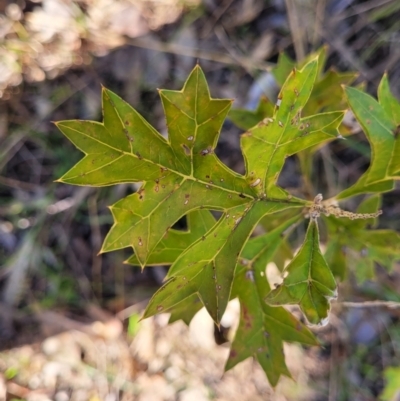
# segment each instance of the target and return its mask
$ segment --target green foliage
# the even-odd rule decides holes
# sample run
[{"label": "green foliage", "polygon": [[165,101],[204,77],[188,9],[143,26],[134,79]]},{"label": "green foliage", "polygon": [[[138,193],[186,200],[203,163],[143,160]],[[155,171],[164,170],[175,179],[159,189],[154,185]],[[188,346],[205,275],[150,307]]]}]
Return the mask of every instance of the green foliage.
[{"label": "green foliage", "polygon": [[[272,386],[277,383],[281,375],[290,376],[283,353],[283,342],[298,342],[314,346],[318,342],[309,329],[282,306],[296,303],[311,324],[320,325],[327,321],[331,299],[336,297],[335,276],[344,277],[348,261],[346,248],[350,242],[356,254],[368,246],[368,262],[390,263],[399,256],[399,235],[388,230],[369,230],[368,225],[375,224],[380,202],[379,193],[391,189],[394,180],[400,178],[400,151],[397,133],[400,116],[400,106],[390,93],[386,76],[379,89],[379,103],[359,89],[347,88],[345,97],[341,85],[350,83],[356,75],[352,73],[323,72],[327,50],[323,49],[296,68],[288,57],[282,55],[273,74],[282,86],[275,105],[264,98],[255,112],[240,110],[228,115],[247,131],[240,139],[246,168],[245,176],[232,171],[217,158],[215,150],[222,125],[233,101],[211,98],[205,77],[199,65],[194,68],[181,91],[159,90],[167,121],[168,140],[162,136],[129,105],[109,90],[103,89],[103,122],[81,121],[62,121],[56,125],[86,156],[61,178],[60,182],[78,185],[104,186],[122,183],[143,182],[139,190],[111,206],[114,223],[103,244],[102,253],[130,247],[135,251],[126,263],[142,266],[163,264],[171,265],[164,285],[154,294],[144,313],[144,318],[163,312],[171,313],[170,322],[182,319],[186,324],[204,306],[218,326],[229,299],[238,298],[241,306],[240,324],[233,342],[226,369],[253,355],[264,369]],[[372,145],[371,168],[353,185],[325,203],[311,188],[312,155],[323,145],[348,133],[342,123],[347,101]],[[296,197],[276,184],[286,159],[291,154],[299,157],[304,181],[309,184],[302,197]],[[335,204],[336,200],[372,192],[377,194],[361,203],[357,213],[343,211]],[[290,234],[306,218],[310,218],[303,245],[293,258]],[[273,288],[268,283],[266,265],[273,261],[283,273],[283,283]],[[319,247],[319,218],[322,213],[328,237],[326,260]],[[171,227],[186,215],[187,229],[182,231]],[[252,237],[255,227],[267,229],[265,234]],[[218,219],[212,211],[223,212]],[[360,270],[369,270],[360,262]],[[359,241],[350,241],[355,235]]]},{"label": "green foliage", "polygon": [[272,261],[275,253],[284,239],[284,232],[299,221],[299,216],[287,220],[280,226],[266,234],[250,239],[244,247],[236,272],[232,293],[232,297],[238,297],[241,305],[241,311],[240,324],[236,334],[225,369],[230,369],[238,363],[250,356],[254,356],[264,369],[271,384],[275,385],[278,381],[281,374],[291,376],[286,366],[283,351],[283,341],[290,342],[300,342],[311,345],[317,345],[316,340],[310,330],[300,322],[290,313],[282,307],[271,307],[264,301],[270,292],[270,286],[266,277],[265,268],[268,262]]},{"label": "green foliage", "polygon": [[315,324],[321,323],[327,318],[329,307],[329,299],[337,297],[336,283],[332,273],[323,256],[319,247],[319,237],[318,226],[316,220],[311,218],[303,245],[297,254],[285,269],[286,276],[282,284],[269,293],[265,300],[271,305],[298,304],[310,323]]},{"label": "green foliage", "polygon": [[400,392],[400,385],[399,387],[400,379],[400,367],[387,367],[384,373],[385,377],[386,385],[380,397],[381,401],[394,401],[397,399]]}]

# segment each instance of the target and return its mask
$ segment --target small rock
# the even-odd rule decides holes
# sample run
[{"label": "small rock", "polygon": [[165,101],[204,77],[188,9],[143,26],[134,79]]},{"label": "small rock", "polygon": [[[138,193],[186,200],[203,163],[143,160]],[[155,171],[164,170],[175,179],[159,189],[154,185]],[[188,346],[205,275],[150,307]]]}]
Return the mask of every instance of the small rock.
[{"label": "small rock", "polygon": [[30,378],[28,384],[29,388],[33,390],[39,388],[41,384],[41,379],[40,374],[33,374]]},{"label": "small rock", "polygon": [[51,361],[46,363],[43,367],[42,371],[43,383],[47,388],[55,388],[58,378],[61,377],[65,380],[68,380],[68,378],[71,374],[71,370],[69,366],[60,362]]},{"label": "small rock", "polygon": [[70,398],[69,397],[68,393],[65,391],[60,391],[55,394],[55,401],[69,401]]},{"label": "small rock", "polygon": [[167,380],[173,382],[175,381],[182,376],[182,373],[180,369],[174,366],[170,366],[170,367],[166,369],[164,373]]},{"label": "small rock", "polygon": [[56,337],[48,337],[42,344],[42,349],[45,354],[49,356],[51,356],[55,354],[60,350],[61,344],[60,339]]},{"label": "small rock", "polygon": [[181,392],[179,396],[179,401],[194,401],[192,400],[201,401],[208,401],[209,397],[206,396],[205,392],[198,388],[188,388]]}]

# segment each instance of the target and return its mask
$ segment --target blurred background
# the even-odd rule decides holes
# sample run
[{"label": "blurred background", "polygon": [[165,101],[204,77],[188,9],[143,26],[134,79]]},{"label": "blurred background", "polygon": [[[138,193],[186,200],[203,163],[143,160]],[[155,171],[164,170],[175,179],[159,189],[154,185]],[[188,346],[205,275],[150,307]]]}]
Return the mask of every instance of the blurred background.
[{"label": "blurred background", "polygon": [[[168,327],[165,314],[139,323],[140,313],[167,273],[163,266],[141,270],[122,263],[130,254],[128,250],[96,256],[113,221],[107,207],[135,189],[129,185],[100,188],[74,187],[53,182],[83,156],[57,130],[51,121],[80,118],[101,121],[101,84],[123,97],[161,132],[167,131],[156,88],[180,89],[197,61],[205,72],[213,97],[235,98],[234,107],[255,108],[262,92],[272,97],[277,88],[269,71],[282,51],[300,62],[307,54],[327,45],[328,65],[340,71],[356,71],[369,92],[374,95],[383,73],[387,70],[394,95],[400,96],[400,2],[396,0],[30,0],[12,1],[0,0],[0,400],[49,401],[91,401],[315,400],[400,400],[400,308],[363,308],[333,307],[330,324],[317,332],[323,346],[305,349],[293,344],[286,348],[287,362],[295,380],[283,379],[274,392],[260,368],[249,359],[222,376],[224,363],[229,351],[226,339],[231,338],[238,318],[238,304],[231,302],[223,324],[226,329],[220,334],[202,310],[188,328],[180,321]],[[357,178],[368,166],[370,147],[360,131],[349,145],[328,147],[316,155],[316,167],[328,160],[343,175]],[[343,284],[343,292],[362,301],[369,297],[400,302],[400,267],[389,273],[375,265],[376,277],[360,286],[350,281]],[[244,170],[239,144],[241,130],[227,120],[216,153],[230,167],[241,174]],[[384,197],[382,226],[400,230],[399,187]],[[299,180],[293,160],[282,178],[291,187]]]}]

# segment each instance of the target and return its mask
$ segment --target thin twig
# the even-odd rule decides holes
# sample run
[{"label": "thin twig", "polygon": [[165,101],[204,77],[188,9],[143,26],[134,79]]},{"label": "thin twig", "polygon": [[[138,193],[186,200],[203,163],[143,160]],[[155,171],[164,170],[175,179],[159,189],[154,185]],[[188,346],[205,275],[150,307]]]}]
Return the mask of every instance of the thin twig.
[{"label": "thin twig", "polygon": [[299,62],[303,60],[305,56],[304,29],[300,26],[299,15],[299,10],[294,0],[285,0],[286,7],[289,24],[297,61]]},{"label": "thin twig", "polygon": [[202,33],[202,38],[204,38],[208,37],[221,17],[231,5],[233,2],[233,0],[225,0],[217,9],[213,14],[211,18],[209,18],[213,21],[208,22],[208,25],[204,31],[203,35]]},{"label": "thin twig", "polygon": [[198,59],[203,59],[222,63],[226,64],[243,65],[250,69],[270,70],[275,65],[272,63],[262,62],[242,57],[240,57],[240,63],[237,58],[225,53],[183,46],[175,43],[168,43],[149,39],[139,38],[135,38],[133,39],[128,39],[126,43],[130,45],[142,48],[163,52],[179,55],[192,57]]},{"label": "thin twig", "polygon": [[347,301],[339,302],[335,302],[336,305],[339,305],[344,307],[355,308],[359,308],[380,307],[386,307],[392,309],[400,308],[400,302],[390,301],[384,301],[376,300],[378,301],[374,301],[352,302]]},{"label": "thin twig", "polygon": [[354,6],[351,10],[342,12],[338,15],[333,17],[336,20],[342,20],[348,18],[352,16],[357,16],[361,14],[380,7],[384,5],[392,2],[394,0],[370,0],[369,2],[361,4]]},{"label": "thin twig", "polygon": [[37,190],[40,186],[41,185],[34,184],[27,182],[21,181],[6,177],[2,176],[0,176],[0,184],[8,186],[17,189],[21,189],[29,191]]},{"label": "thin twig", "polygon": [[312,42],[314,49],[317,48],[320,37],[319,32],[321,32],[321,28],[323,25],[325,12],[326,4],[326,0],[317,0],[317,3],[315,13],[315,19]]},{"label": "thin twig", "polygon": [[214,31],[218,39],[222,45],[229,53],[232,58],[240,65],[252,76],[252,72],[247,63],[244,62],[244,58],[235,50],[231,44],[227,35],[226,32],[222,26],[217,26]]},{"label": "thin twig", "polygon": [[359,71],[364,78],[369,81],[372,81],[373,75],[370,69],[361,61],[355,56],[354,52],[350,50],[344,42],[341,37],[337,36],[331,36],[327,33],[331,30],[322,30],[321,35],[328,43],[331,47],[335,49],[347,63],[351,65],[354,69]]}]

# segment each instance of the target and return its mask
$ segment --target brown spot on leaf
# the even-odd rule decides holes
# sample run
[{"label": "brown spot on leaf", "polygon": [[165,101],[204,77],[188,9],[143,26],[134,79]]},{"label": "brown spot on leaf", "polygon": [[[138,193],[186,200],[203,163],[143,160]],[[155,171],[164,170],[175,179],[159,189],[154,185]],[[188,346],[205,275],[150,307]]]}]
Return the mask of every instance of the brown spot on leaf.
[{"label": "brown spot on leaf", "polygon": [[249,313],[248,308],[244,305],[243,304],[242,312],[243,320],[247,329],[250,329],[252,326],[252,317]]}]

